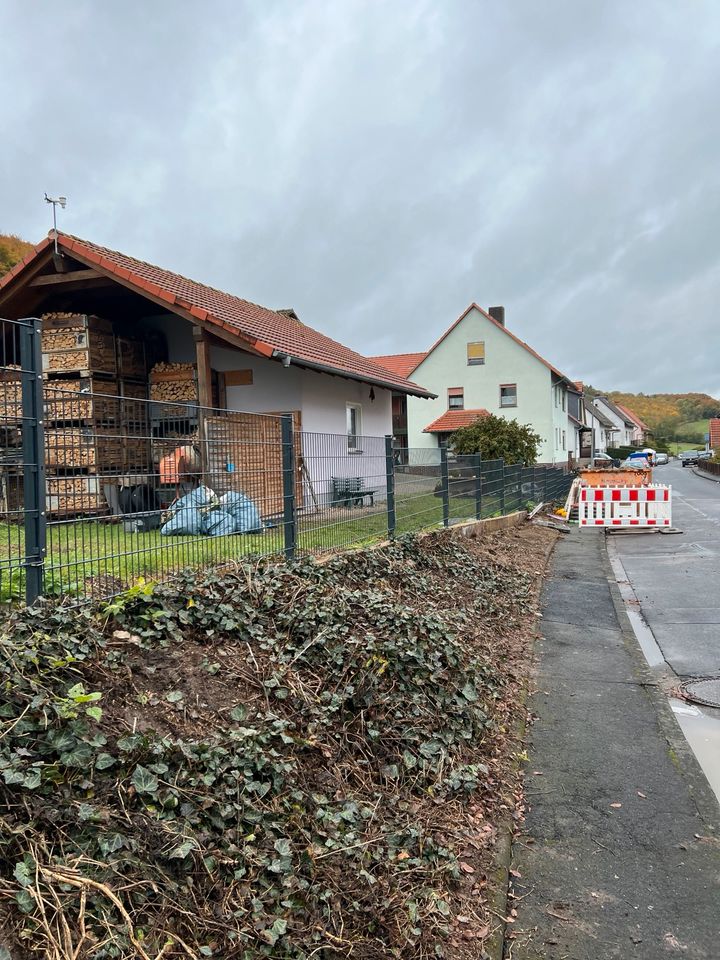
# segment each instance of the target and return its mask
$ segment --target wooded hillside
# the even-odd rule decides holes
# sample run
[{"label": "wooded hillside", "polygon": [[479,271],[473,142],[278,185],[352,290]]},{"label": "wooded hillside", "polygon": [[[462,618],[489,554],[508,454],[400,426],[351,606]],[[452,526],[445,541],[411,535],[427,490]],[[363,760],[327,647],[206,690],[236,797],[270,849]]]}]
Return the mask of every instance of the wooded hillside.
[{"label": "wooded hillside", "polygon": [[4,275],[10,269],[33,249],[33,245],[17,236],[9,234],[0,234],[0,276]]}]

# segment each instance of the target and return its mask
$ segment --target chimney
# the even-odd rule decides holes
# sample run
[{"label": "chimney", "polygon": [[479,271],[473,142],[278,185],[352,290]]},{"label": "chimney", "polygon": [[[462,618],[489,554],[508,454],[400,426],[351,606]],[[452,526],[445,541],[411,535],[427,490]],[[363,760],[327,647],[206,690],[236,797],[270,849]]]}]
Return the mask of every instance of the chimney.
[{"label": "chimney", "polygon": [[495,320],[502,326],[505,327],[505,310],[504,306],[491,306],[488,310],[489,315]]}]

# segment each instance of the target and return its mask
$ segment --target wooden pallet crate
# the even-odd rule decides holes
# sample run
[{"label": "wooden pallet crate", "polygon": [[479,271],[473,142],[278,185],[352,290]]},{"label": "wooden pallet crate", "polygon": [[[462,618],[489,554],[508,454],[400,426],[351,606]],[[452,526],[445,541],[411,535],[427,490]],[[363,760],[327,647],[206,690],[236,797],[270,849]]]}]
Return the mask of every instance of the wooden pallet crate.
[{"label": "wooden pallet crate", "polygon": [[50,424],[83,421],[88,421],[112,423],[120,420],[122,415],[117,383],[89,376],[58,380],[46,380],[44,390],[46,423]]},{"label": "wooden pallet crate", "polygon": [[135,433],[132,428],[127,428],[125,432],[124,469],[131,471],[149,471],[152,467],[151,439],[148,435],[141,432],[141,427]]},{"label": "wooden pallet crate", "polygon": [[117,369],[115,347],[115,338],[110,334],[88,330],[69,330],[61,329],[44,331],[42,336],[43,366],[43,373],[75,373],[86,370],[92,374],[116,375]]},{"label": "wooden pallet crate", "polygon": [[148,401],[148,383],[144,382],[121,380],[119,386],[123,423],[148,425],[150,421],[150,405]]},{"label": "wooden pallet crate", "polygon": [[96,315],[65,312],[53,312],[43,314],[41,318],[43,332],[59,330],[94,331],[111,334],[113,329],[110,321]]},{"label": "wooden pallet crate", "polygon": [[117,366],[118,376],[123,379],[133,379],[146,381],[148,374],[148,363],[145,343],[139,340],[118,336],[116,340]]},{"label": "wooden pallet crate", "polygon": [[45,431],[46,465],[51,468],[73,471],[84,471],[92,474],[121,472],[125,466],[125,438],[117,428],[62,427],[49,429]]},{"label": "wooden pallet crate", "polygon": [[[206,483],[219,495],[231,491],[243,492],[255,502],[262,516],[281,516],[284,510],[281,423],[279,417],[230,412],[225,415],[205,418],[203,425],[203,441],[202,448],[206,463]],[[296,505],[302,507],[303,499],[298,445],[296,445],[295,466],[296,488]],[[301,430],[300,412],[293,413],[295,431]]]},{"label": "wooden pallet crate", "polygon": [[[199,390],[196,365],[191,363],[159,363],[151,371],[149,377],[153,419],[169,419],[174,420],[197,416],[199,400]],[[212,371],[212,406],[217,407],[220,402],[220,377],[217,371]]]},{"label": "wooden pallet crate", "polygon": [[8,366],[0,369],[0,427],[9,427],[21,425],[22,420],[22,375],[19,367],[13,366]]},{"label": "wooden pallet crate", "polygon": [[59,516],[70,516],[84,514],[96,514],[110,512],[102,487],[102,478],[95,476],[76,476],[74,477],[47,477],[46,510],[48,514]]}]

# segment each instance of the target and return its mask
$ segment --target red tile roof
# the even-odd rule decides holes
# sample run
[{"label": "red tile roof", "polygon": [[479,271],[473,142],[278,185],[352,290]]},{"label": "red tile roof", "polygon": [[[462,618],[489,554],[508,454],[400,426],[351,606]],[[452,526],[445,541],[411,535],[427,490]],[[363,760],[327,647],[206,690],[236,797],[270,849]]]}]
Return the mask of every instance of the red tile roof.
[{"label": "red tile roof", "polygon": [[616,403],[617,408],[625,415],[626,415],[642,430],[649,430],[648,426],[634,413],[626,407]]},{"label": "red tile roof", "polygon": [[430,433],[435,433],[450,432],[460,428],[468,426],[480,418],[486,416],[490,416],[489,411],[481,408],[479,409],[453,410],[448,410],[426,427],[423,432]]},{"label": "red tile roof", "polygon": [[[286,314],[266,308],[124,254],[61,232],[58,236],[58,246],[74,258],[173,311],[210,328],[219,328],[238,339],[239,345],[262,356],[278,358],[289,355],[293,364],[376,385],[408,394],[424,397],[435,396],[401,375],[365,357]],[[50,236],[0,280],[0,290],[16,280],[21,284],[21,275],[26,267],[48,249],[52,241]]]},{"label": "red tile roof", "polygon": [[427,352],[420,352],[418,353],[411,353],[369,357],[373,362],[377,363],[396,374],[407,378],[415,369],[427,356]]},{"label": "red tile roof", "polygon": [[713,418],[709,420],[710,447],[716,451],[716,454],[720,448],[720,418]]}]

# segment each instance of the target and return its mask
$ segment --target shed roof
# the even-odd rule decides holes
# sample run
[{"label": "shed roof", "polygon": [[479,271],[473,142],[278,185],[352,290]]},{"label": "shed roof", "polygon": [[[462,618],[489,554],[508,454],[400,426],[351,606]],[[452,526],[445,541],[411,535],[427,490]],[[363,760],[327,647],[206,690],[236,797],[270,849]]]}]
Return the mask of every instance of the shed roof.
[{"label": "shed roof", "polygon": [[649,430],[649,426],[628,408],[620,404],[616,404],[617,408],[625,415],[626,415],[642,430]]},{"label": "shed roof", "polygon": [[470,425],[482,417],[489,416],[489,411],[483,408],[477,409],[455,410],[448,410],[426,427],[423,432],[428,433],[436,433],[451,432]]},{"label": "shed roof", "polygon": [[[68,234],[59,233],[57,239],[60,250],[75,259],[111,277],[139,294],[162,304],[170,311],[178,312],[211,329],[215,327],[235,336],[251,351],[268,358],[281,359],[289,355],[293,364],[322,372],[376,385],[404,393],[428,398],[435,395],[400,375],[356,352],[299,321],[297,315],[269,309],[119,252]],[[51,253],[52,238],[50,235],[0,280],[0,291],[13,284],[22,285],[24,271],[40,257]]]},{"label": "shed roof", "polygon": [[371,360],[398,375],[406,377],[426,358],[428,352],[411,353],[370,357]]}]

